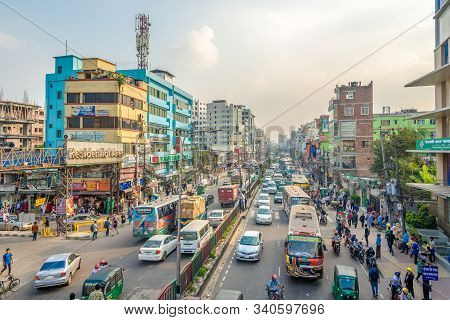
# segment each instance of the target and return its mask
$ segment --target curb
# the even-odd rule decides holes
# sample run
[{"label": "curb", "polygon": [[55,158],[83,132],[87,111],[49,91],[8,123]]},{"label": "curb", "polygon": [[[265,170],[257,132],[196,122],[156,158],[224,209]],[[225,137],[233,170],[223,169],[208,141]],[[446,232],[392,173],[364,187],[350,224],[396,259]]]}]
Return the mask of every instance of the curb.
[{"label": "curb", "polygon": [[32,238],[32,234],[5,234],[1,233],[0,236],[1,237],[9,237],[24,238],[28,238],[26,237]]}]

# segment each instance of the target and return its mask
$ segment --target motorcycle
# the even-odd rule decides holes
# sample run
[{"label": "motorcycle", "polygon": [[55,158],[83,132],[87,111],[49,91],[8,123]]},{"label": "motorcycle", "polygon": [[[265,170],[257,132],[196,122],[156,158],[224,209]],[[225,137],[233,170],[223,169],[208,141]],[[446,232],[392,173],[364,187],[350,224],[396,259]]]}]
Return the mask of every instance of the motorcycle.
[{"label": "motorcycle", "polygon": [[365,252],[361,245],[361,247],[355,247],[351,242],[349,246],[351,256],[356,259],[362,264],[364,264],[365,256]]},{"label": "motorcycle", "polygon": [[339,257],[340,251],[341,244],[340,241],[334,241],[333,246],[333,250],[337,257],[338,255]]},{"label": "motorcycle", "polygon": [[369,269],[376,265],[377,264],[376,261],[375,257],[371,256],[370,257],[366,257],[366,262],[367,266]]},{"label": "motorcycle", "polygon": [[274,290],[269,290],[266,286],[266,300],[284,300],[284,296],[285,288],[283,285],[281,288],[281,292],[277,290],[273,291]]},{"label": "motorcycle", "polygon": [[[402,291],[401,287],[396,287],[393,295],[393,300],[399,300],[400,298],[401,293]],[[392,285],[392,282],[389,283],[388,291],[392,296],[392,293],[394,289]]]},{"label": "motorcycle", "polygon": [[321,214],[320,224],[324,226],[328,225],[327,224],[327,215],[325,214]]}]

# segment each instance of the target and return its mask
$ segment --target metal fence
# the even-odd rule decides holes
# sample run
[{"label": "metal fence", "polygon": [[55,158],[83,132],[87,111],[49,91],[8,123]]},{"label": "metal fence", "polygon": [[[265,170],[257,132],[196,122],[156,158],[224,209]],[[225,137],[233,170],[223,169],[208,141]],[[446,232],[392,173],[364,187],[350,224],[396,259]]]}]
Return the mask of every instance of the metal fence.
[{"label": "metal fence", "polygon": [[[210,256],[215,247],[219,241],[224,235],[228,227],[233,223],[234,219],[238,217],[241,212],[239,204],[238,203],[230,212],[226,219],[218,226],[208,242],[205,243],[195,254],[189,263],[181,270],[181,293],[183,294],[191,283],[194,278],[198,273],[206,261]],[[163,288],[157,300],[176,300],[176,280],[173,281]],[[259,181],[257,180],[252,185],[247,196],[247,199],[251,199],[255,195]]]}]

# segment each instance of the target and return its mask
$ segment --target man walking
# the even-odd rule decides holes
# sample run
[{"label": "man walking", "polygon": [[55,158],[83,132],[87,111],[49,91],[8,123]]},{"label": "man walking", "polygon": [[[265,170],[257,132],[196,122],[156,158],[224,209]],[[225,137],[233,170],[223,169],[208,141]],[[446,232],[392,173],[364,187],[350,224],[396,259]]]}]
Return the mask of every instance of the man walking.
[{"label": "man walking", "polygon": [[98,237],[98,228],[97,221],[93,221],[95,222],[91,225],[90,229],[92,233],[92,240],[96,240]]},{"label": "man walking", "polygon": [[366,247],[367,246],[369,245],[368,238],[370,234],[370,230],[367,224],[365,226],[364,235],[366,243]]},{"label": "man walking", "polygon": [[[402,242],[402,248],[401,253],[405,253],[408,254],[409,249],[407,243],[408,245],[409,239],[409,235],[407,231],[405,231],[403,235]],[[406,249],[406,253],[405,251]]]},{"label": "man walking", "polygon": [[431,300],[430,297],[431,288],[431,284],[429,280],[427,280],[423,279],[423,300]]},{"label": "man walking", "polygon": [[[353,218],[353,223],[355,230],[357,227],[358,221],[359,219],[357,211],[354,209]],[[353,208],[355,208],[358,206],[354,205],[356,206]]]},{"label": "man walking", "polygon": [[39,227],[36,221],[33,224],[31,229],[32,233],[32,240],[35,241],[36,241],[39,230]]},{"label": "man walking", "polygon": [[13,262],[13,256],[9,248],[7,248],[5,253],[3,256],[3,268],[0,273],[0,276],[7,268],[8,270],[8,275],[10,275]]},{"label": "man walking", "polygon": [[109,235],[111,224],[109,220],[109,218],[108,216],[104,224],[105,232],[106,232],[105,235],[107,238]]},{"label": "man walking", "polygon": [[414,275],[411,268],[406,268],[407,272],[404,280],[405,286],[408,290],[411,295],[415,298],[414,291],[414,286],[413,284],[415,275],[414,277]]},{"label": "man walking", "polygon": [[422,259],[418,261],[417,266],[417,275],[416,280],[418,281],[419,279],[422,275],[423,269],[423,264],[425,264],[426,260],[424,259]]},{"label": "man walking", "polygon": [[378,286],[380,277],[380,273],[377,267],[373,265],[372,266],[369,271],[368,276],[369,274],[369,281],[371,286],[373,297],[378,297]]},{"label": "man walking", "polygon": [[414,263],[416,264],[418,263],[419,247],[419,243],[418,245],[417,241],[413,240],[413,243],[411,247],[411,256],[414,256]]},{"label": "man walking", "polygon": [[381,257],[381,241],[382,243],[381,235],[382,234],[378,233],[375,241],[376,245],[376,259],[380,259]]},{"label": "man walking", "polygon": [[394,236],[393,232],[389,226],[385,236],[387,241],[389,251],[394,257],[393,244],[395,238],[395,234]]},{"label": "man walking", "polygon": [[363,228],[364,228],[365,218],[364,213],[362,213],[359,219]]}]

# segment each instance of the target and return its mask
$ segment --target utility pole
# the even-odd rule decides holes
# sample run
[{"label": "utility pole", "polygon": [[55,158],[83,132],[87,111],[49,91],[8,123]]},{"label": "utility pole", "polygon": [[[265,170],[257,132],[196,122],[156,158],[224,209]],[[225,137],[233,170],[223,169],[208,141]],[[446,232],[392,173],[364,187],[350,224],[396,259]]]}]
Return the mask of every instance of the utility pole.
[{"label": "utility pole", "polygon": [[384,184],[386,192],[385,191],[387,203],[387,213],[389,216],[389,221],[391,221],[390,207],[389,204],[390,200],[389,196],[387,192],[387,188],[388,176],[386,164],[386,158],[384,144],[384,136],[385,132],[382,130],[380,130],[380,143],[382,155],[383,168],[384,178]]}]

